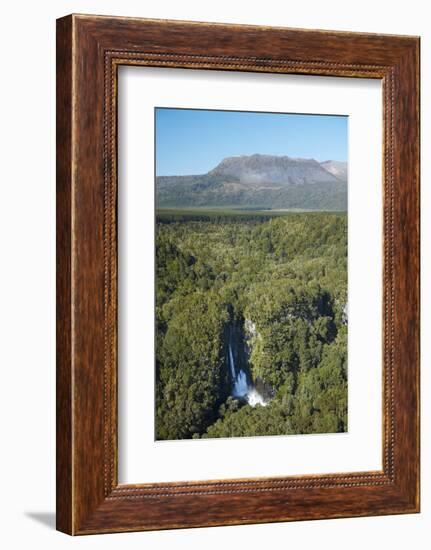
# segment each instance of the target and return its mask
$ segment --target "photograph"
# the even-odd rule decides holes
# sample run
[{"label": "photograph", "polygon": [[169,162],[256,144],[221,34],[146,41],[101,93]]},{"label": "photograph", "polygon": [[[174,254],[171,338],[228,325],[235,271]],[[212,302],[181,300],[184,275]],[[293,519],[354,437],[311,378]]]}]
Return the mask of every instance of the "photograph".
[{"label": "photograph", "polygon": [[347,351],[348,323],[348,116],[337,114],[310,114],[155,107],[155,316],[156,338],[155,377],[155,440],[171,440],[348,433],[348,362]]},{"label": "photograph", "polygon": [[54,2],[5,2],[2,6],[3,84],[0,88],[2,143],[1,278],[2,391],[0,400],[1,436],[1,545],[7,550],[179,550],[261,550],[268,545],[306,550],[425,550],[430,547],[431,503],[431,299],[431,165],[425,153],[431,149],[431,29],[428,2],[312,0],[289,2],[134,0],[58,0]]}]

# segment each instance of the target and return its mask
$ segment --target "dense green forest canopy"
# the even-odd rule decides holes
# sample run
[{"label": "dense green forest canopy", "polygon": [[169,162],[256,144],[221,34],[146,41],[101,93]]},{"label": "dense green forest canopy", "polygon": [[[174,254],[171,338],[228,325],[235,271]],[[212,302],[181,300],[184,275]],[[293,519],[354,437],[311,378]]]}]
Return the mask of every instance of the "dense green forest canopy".
[{"label": "dense green forest canopy", "polygon": [[[172,439],[341,432],[347,430],[347,215],[343,213],[310,212],[306,213],[244,211],[166,211],[158,212],[156,230],[156,439]],[[251,380],[263,383],[270,397],[266,405],[251,406],[245,400],[232,397],[232,378],[228,363],[228,341],[233,338],[246,350],[243,366]]]}]

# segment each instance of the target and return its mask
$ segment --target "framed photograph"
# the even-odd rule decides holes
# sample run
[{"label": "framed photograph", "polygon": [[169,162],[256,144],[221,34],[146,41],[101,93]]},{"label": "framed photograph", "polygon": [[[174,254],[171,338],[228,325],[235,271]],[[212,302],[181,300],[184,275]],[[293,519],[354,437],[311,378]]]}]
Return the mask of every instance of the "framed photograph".
[{"label": "framed photograph", "polygon": [[71,535],[100,533],[419,512],[419,37],[76,15],[57,20],[57,529]]}]

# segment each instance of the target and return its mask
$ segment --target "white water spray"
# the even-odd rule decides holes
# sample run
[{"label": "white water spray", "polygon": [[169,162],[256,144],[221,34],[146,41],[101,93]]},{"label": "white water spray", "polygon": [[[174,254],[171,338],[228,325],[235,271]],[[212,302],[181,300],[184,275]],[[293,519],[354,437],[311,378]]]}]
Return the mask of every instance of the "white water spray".
[{"label": "white water spray", "polygon": [[247,400],[249,405],[250,404],[253,408],[257,405],[265,406],[268,404],[267,403],[262,396],[255,388],[251,388],[248,393],[247,396]]},{"label": "white water spray", "polygon": [[233,384],[232,395],[235,397],[244,397],[253,408],[257,405],[266,406],[267,404],[256,388],[248,385],[246,373],[241,368],[237,375],[236,373],[235,364],[231,346],[229,343],[229,360]]}]

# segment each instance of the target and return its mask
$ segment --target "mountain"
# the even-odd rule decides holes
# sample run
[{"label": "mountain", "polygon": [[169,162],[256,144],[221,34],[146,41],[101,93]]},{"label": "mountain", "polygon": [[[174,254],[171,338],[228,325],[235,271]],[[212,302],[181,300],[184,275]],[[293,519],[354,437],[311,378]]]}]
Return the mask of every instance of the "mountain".
[{"label": "mountain", "polygon": [[260,155],[256,154],[251,156],[229,157],[221,161],[221,163],[208,174],[213,175],[218,175],[228,177],[235,177],[242,183],[267,183],[290,184],[311,184],[332,181],[336,181],[337,177],[330,171],[321,166],[315,159],[309,159],[293,158],[286,156],[280,156]]},{"label": "mountain", "polygon": [[286,156],[278,156],[254,154],[250,156],[229,157],[222,160],[216,167],[205,174],[185,176],[160,176],[156,178],[157,207],[213,207],[217,206],[236,207],[287,208],[325,210],[347,210],[347,163],[332,161],[319,162],[313,159],[294,158]]}]

